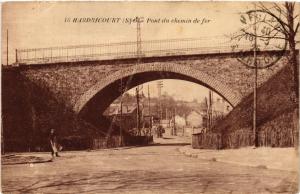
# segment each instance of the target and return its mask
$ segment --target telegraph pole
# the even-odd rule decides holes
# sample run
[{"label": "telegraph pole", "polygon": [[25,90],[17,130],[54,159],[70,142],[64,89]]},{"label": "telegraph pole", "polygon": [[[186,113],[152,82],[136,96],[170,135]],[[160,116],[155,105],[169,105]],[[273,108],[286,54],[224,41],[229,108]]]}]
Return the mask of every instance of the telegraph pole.
[{"label": "telegraph pole", "polygon": [[140,132],[140,114],[139,99],[139,88],[137,85],[136,89],[136,93],[137,107],[137,128],[139,135],[141,135]]},{"label": "telegraph pole", "polygon": [[139,64],[142,52],[142,47],[141,42],[142,44],[141,37],[141,29],[140,22],[141,22],[139,17],[135,17],[137,18],[137,46],[136,44],[137,48],[137,56],[138,64]]},{"label": "telegraph pole", "polygon": [[8,37],[9,39],[8,30],[7,28],[7,61],[6,60],[8,66],[8,57],[9,59],[8,55],[9,57],[9,52],[8,47],[9,43],[8,42],[9,41]]},{"label": "telegraph pole", "polygon": [[4,155],[5,153],[4,146],[5,148],[4,143],[4,134],[3,130],[4,130],[3,126],[3,122],[1,122],[1,154],[3,154]]},{"label": "telegraph pole", "polygon": [[[173,111],[172,110],[173,118],[173,126],[172,135],[176,134],[175,133],[175,122],[176,124],[175,118],[176,114],[175,113],[175,107]],[[183,130],[183,134],[182,134],[184,137],[184,127]]]},{"label": "telegraph pole", "polygon": [[[254,18],[254,20],[250,19],[251,29],[251,33],[245,32],[244,36],[246,40],[251,42],[251,52],[253,49],[253,60],[249,60],[249,58],[242,55],[242,56],[237,58],[239,62],[240,62],[247,67],[254,70],[253,91],[253,99],[252,128],[252,143],[255,149],[258,145],[258,141],[257,120],[257,112],[258,106],[257,101],[258,101],[257,97],[258,95],[257,90],[258,84],[257,76],[258,78],[258,69],[265,69],[275,65],[284,54],[287,46],[287,41],[285,40],[284,44],[280,51],[281,54],[274,58],[268,58],[268,56],[258,55],[260,45],[258,43],[259,40],[263,41],[267,41],[268,45],[270,45],[269,43],[272,38],[272,36],[263,31],[259,29],[261,25],[256,25],[262,22],[261,18],[257,15],[256,3],[254,3],[254,10],[247,13],[250,18]],[[258,60],[258,56],[259,57],[264,60]],[[241,54],[246,51],[241,50]],[[275,47],[280,48],[280,45]],[[262,48],[266,50],[266,47]],[[261,33],[260,35],[257,33]]]},{"label": "telegraph pole", "polygon": [[170,123],[169,116],[168,108],[166,106],[166,119],[168,122],[168,127],[170,127]]},{"label": "telegraph pole", "polygon": [[[140,22],[141,22],[139,17],[136,17],[137,21],[137,39],[136,43],[137,43],[136,47],[137,47],[136,49],[137,61],[136,65],[139,65],[140,63],[142,50],[141,41],[141,31]],[[139,98],[139,86],[136,87],[136,92],[137,108],[137,128],[139,135],[141,135],[140,126],[140,115]]]},{"label": "telegraph pole", "polygon": [[213,99],[213,95],[211,90],[209,90],[208,105],[208,129],[211,130],[212,124],[212,111]]},{"label": "telegraph pole", "polygon": [[254,74],[254,84],[253,99],[254,97],[253,104],[253,125],[254,147],[257,147],[258,145],[257,131],[256,126],[257,106],[257,72],[258,74],[257,65],[257,36],[256,22],[257,18],[256,9],[256,3],[254,4],[255,8],[254,26],[254,49],[253,58]]},{"label": "telegraph pole", "polygon": [[167,121],[168,117],[168,113],[167,106],[165,110],[166,114],[165,118]]},{"label": "telegraph pole", "polygon": [[122,129],[123,125],[122,127],[123,117],[123,91],[124,93],[123,88],[123,81],[121,77],[120,89],[121,93],[120,104],[120,146],[124,145],[123,144],[122,130],[124,129]]},{"label": "telegraph pole", "polygon": [[164,81],[160,80],[157,82],[158,92],[159,105],[160,109],[159,107],[160,111],[160,121],[161,121],[163,117],[162,116],[163,110],[162,110],[161,95],[161,89],[163,86],[163,82]]},{"label": "telegraph pole", "polygon": [[176,127],[176,123],[175,119],[176,115],[176,106],[174,109],[174,134],[172,135],[177,135]]},{"label": "telegraph pole", "polygon": [[149,121],[150,135],[151,137],[152,131],[152,118],[150,108],[151,108],[150,103],[150,94],[149,83],[148,86],[148,108],[149,112],[148,113],[149,117]]}]

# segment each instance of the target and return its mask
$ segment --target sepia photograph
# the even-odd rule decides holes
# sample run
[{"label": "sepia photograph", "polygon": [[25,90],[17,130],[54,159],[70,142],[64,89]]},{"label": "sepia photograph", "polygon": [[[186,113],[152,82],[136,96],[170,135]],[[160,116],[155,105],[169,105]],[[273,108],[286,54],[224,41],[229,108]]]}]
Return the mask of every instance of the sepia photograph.
[{"label": "sepia photograph", "polygon": [[279,193],[294,194],[299,193],[299,87],[300,3],[292,1],[239,1],[56,1],[18,1],[1,3],[1,194],[23,193],[44,194],[62,193],[113,194],[267,194]]}]

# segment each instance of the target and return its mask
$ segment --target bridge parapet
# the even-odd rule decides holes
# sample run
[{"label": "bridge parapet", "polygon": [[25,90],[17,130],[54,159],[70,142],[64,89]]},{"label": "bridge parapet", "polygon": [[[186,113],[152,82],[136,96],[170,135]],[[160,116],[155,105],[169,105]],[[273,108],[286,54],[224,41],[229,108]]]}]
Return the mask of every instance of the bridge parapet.
[{"label": "bridge parapet", "polygon": [[[235,50],[233,44],[230,39],[223,36],[218,36],[216,37],[188,38],[184,39],[151,40],[144,41],[141,43],[142,49],[142,54],[138,54],[137,49],[136,42],[107,43],[105,44],[83,45],[58,47],[57,47],[26,49],[20,49],[16,50],[16,60],[18,64],[27,64],[25,65],[41,64],[60,63],[67,62],[90,61],[104,60],[121,59],[144,57],[174,56],[181,55],[205,54],[222,53],[228,53],[237,52],[241,50],[250,51],[252,47],[248,42],[239,42],[239,50]],[[267,50],[276,50],[276,47],[269,46]]]}]

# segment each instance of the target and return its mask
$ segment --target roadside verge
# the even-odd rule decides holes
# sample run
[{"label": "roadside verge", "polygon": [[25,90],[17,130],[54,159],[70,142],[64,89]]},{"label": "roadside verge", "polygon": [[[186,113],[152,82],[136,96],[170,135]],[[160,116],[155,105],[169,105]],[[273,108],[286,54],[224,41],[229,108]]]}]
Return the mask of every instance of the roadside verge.
[{"label": "roadside verge", "polygon": [[202,149],[194,149],[189,145],[179,148],[179,152],[189,157],[197,158],[205,160],[228,163],[239,165],[269,169],[283,170],[295,172],[299,172],[299,155],[297,151],[293,148],[275,148],[263,147],[255,149],[251,147],[247,147],[238,149],[214,150]]}]

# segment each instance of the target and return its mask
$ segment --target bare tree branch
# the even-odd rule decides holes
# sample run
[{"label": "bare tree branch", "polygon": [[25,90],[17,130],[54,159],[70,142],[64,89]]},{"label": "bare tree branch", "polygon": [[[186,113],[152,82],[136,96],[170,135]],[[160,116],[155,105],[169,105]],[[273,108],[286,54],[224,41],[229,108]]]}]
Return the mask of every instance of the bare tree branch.
[{"label": "bare tree branch", "polygon": [[288,40],[287,38],[280,37],[276,36],[277,34],[277,33],[273,36],[264,36],[251,33],[245,31],[244,33],[254,37],[262,38],[269,39],[275,39]]},{"label": "bare tree branch", "polygon": [[[287,28],[289,27],[288,23],[287,23],[284,21],[283,20],[280,16],[277,16],[273,13],[266,7],[264,5],[262,2],[259,2],[258,8],[259,6],[260,10],[249,10],[252,12],[256,12],[254,11],[258,12],[265,13],[271,16],[276,19],[278,23],[280,23],[287,33],[289,32],[286,30],[286,26]],[[287,8],[287,15],[289,11]]]},{"label": "bare tree branch", "polygon": [[279,27],[281,26],[275,26],[270,23],[271,22],[267,22],[263,20],[261,21],[259,21],[255,24],[254,25],[261,23],[268,25],[272,28],[275,29],[280,32],[284,34],[285,34],[284,30],[281,28]]},{"label": "bare tree branch", "polygon": [[294,31],[296,34],[298,32],[299,26],[299,22],[298,22]]},{"label": "bare tree branch", "polygon": [[283,7],[280,7],[277,3],[273,3],[274,6],[277,12],[282,12],[283,13],[286,18],[288,14]]},{"label": "bare tree branch", "polygon": [[[253,37],[258,38],[265,44],[265,48],[263,47],[259,47],[265,50],[271,39],[275,39],[284,40],[284,47],[280,48],[280,56],[284,55],[288,44],[289,45],[289,49],[288,55],[289,63],[293,68],[293,73],[294,91],[298,100],[299,94],[299,77],[299,64],[297,60],[296,42],[295,38],[299,29],[299,21],[296,22],[296,18],[300,17],[298,12],[297,15],[294,15],[296,2],[287,2],[278,4],[274,3],[267,7],[264,3],[260,2],[256,4],[255,10],[250,10],[246,12],[250,21],[248,24],[247,17],[241,17],[241,22],[248,26],[240,29],[239,33],[233,35],[232,39],[236,38],[240,40],[244,37],[252,41]],[[253,66],[252,62],[248,57],[242,56],[239,60],[242,64],[250,68],[256,68],[249,66]],[[261,35],[253,32],[250,28],[254,26],[260,28],[261,26]],[[261,68],[266,68],[272,66],[278,61],[280,57],[277,57],[273,62]],[[239,45],[234,45],[233,48],[234,49],[239,47]],[[255,18],[255,22],[253,24],[253,18]],[[265,18],[270,17],[270,20]],[[258,69],[261,67],[257,67]]]},{"label": "bare tree branch", "polygon": [[286,27],[289,28],[288,24],[286,23],[278,17],[269,11],[267,9],[266,11],[262,10],[252,10],[248,12],[256,12],[254,11],[264,13],[269,15],[276,19],[278,23],[282,26],[282,28],[286,34],[289,34],[289,32],[286,28]]}]

